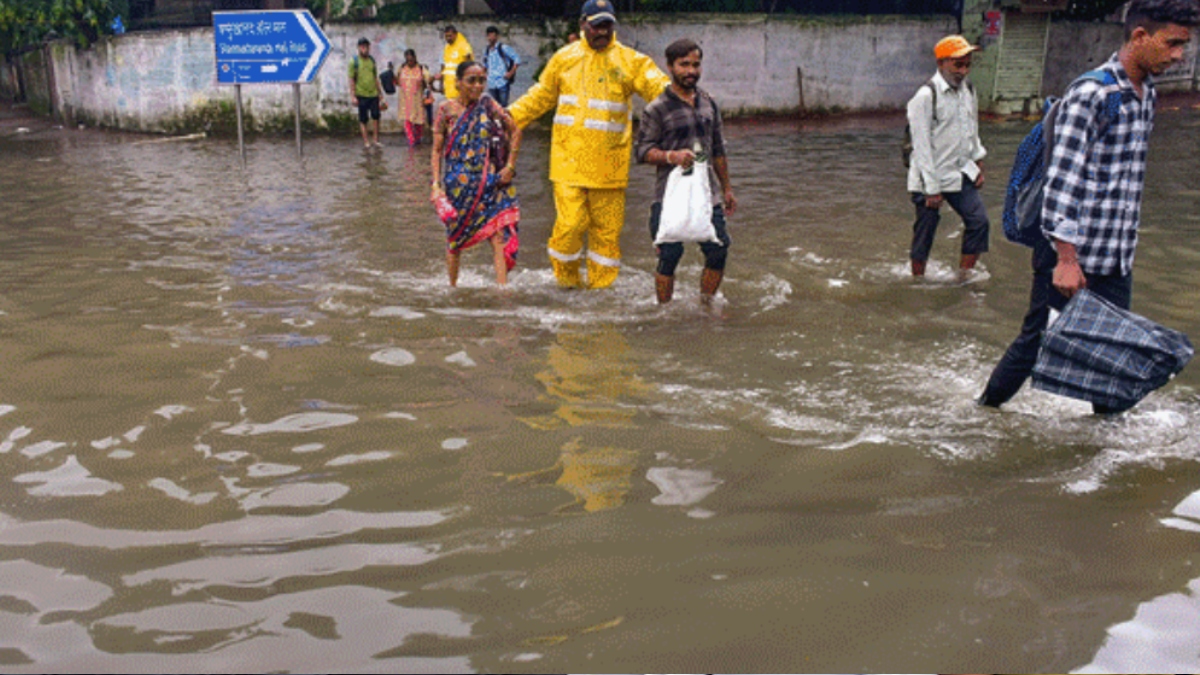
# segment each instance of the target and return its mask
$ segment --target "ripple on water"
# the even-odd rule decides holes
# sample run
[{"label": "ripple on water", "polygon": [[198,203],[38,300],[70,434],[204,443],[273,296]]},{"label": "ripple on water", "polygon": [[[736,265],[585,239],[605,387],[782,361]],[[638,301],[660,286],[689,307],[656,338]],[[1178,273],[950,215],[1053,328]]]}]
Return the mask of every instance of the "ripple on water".
[{"label": "ripple on water", "polygon": [[291,483],[262,490],[255,490],[241,499],[241,508],[248,512],[265,508],[293,508],[326,506],[337,501],[350,492],[350,487],[339,483],[303,483]]},{"label": "ripple on water", "polygon": [[0,513],[0,544],[13,547],[58,544],[112,550],[131,548],[194,545],[209,547],[253,546],[270,546],[338,538],[366,531],[428,528],[445,522],[452,517],[449,511],[405,511],[374,513],[330,509],[308,515],[269,515],[251,514],[235,520],[207,524],[195,529],[181,530],[125,530],[100,528],[71,520],[22,521]]},{"label": "ripple on water", "polygon": [[80,464],[76,456],[71,455],[60,467],[44,472],[32,472],[19,475],[13,478],[13,482],[37,484],[37,487],[28,488],[28,494],[35,496],[66,497],[97,496],[123,490],[122,485],[93,476]]},{"label": "ripple on water", "polygon": [[1190,495],[1174,508],[1173,513],[1179,517],[1159,520],[1163,525],[1191,532],[1200,532],[1200,490]]},{"label": "ripple on water", "polygon": [[[215,657],[228,664],[260,664],[268,654],[273,669],[289,672],[329,671],[372,672],[380,669],[380,658],[387,658],[387,669],[396,672],[471,672],[467,657],[416,658],[411,663],[404,656],[385,656],[416,634],[463,639],[471,637],[473,623],[453,610],[410,607],[398,601],[403,593],[345,584],[339,586],[275,594],[253,601],[186,602],[135,610],[98,619],[91,627],[97,635],[115,634],[148,654],[136,669],[150,671],[210,671]],[[131,655],[94,651],[77,656],[68,653],[55,660],[66,671],[119,671],[130,662]],[[195,644],[199,641],[214,642],[214,648],[185,652],[169,647],[174,642]],[[40,643],[34,636],[21,635],[19,644]],[[85,634],[77,642],[89,645],[92,635]],[[325,630],[313,630],[314,623]]]},{"label": "ripple on water", "polygon": [[307,412],[287,416],[266,424],[257,424],[246,422],[222,429],[222,434],[238,436],[251,436],[272,433],[302,433],[349,425],[358,421],[358,416],[344,413],[318,412]]},{"label": "ripple on water", "polygon": [[326,466],[343,466],[362,463],[380,461],[385,460],[393,456],[393,452],[383,451],[374,451],[366,453],[343,455],[330,460],[326,462]]},{"label": "ripple on water", "polygon": [[10,452],[15,446],[15,442],[30,435],[34,429],[24,426],[19,426],[10,432],[6,440],[0,443],[0,454]]},{"label": "ripple on water", "polygon": [[402,348],[388,348],[372,353],[369,357],[371,361],[385,365],[394,366],[406,366],[415,363],[416,359],[412,353]]},{"label": "ripple on water", "polygon": [[425,318],[426,314],[406,307],[393,306],[374,309],[368,315],[375,318],[398,318],[404,320],[416,320]]},{"label": "ripple on water", "polygon": [[465,367],[476,367],[477,363],[468,355],[466,351],[460,351],[445,358],[445,362]]},{"label": "ripple on water", "polygon": [[176,594],[213,587],[232,587],[255,588],[268,587],[284,579],[306,577],[319,577],[360,570],[366,567],[404,567],[424,565],[439,558],[437,546],[400,543],[383,544],[348,544],[274,553],[209,556],[125,575],[121,580],[127,585],[138,586],[161,581],[171,583]]},{"label": "ripple on water", "polygon": [[252,478],[273,477],[288,475],[295,473],[301,470],[301,466],[259,462],[246,467],[247,476]]},{"label": "ripple on water", "polygon": [[168,497],[196,505],[203,505],[208,503],[220,495],[214,492],[209,492],[194,494],[170,480],[162,477],[153,479],[148,482],[148,486],[163,493]]},{"label": "ripple on water", "polygon": [[27,457],[32,458],[36,458],[68,445],[68,443],[48,440],[32,444],[21,449],[20,453]]},{"label": "ripple on water", "polygon": [[112,597],[113,592],[110,587],[82,576],[70,574],[61,569],[53,569],[22,560],[0,562],[0,596],[8,596],[24,601],[41,613],[56,611],[84,611],[94,608]]}]

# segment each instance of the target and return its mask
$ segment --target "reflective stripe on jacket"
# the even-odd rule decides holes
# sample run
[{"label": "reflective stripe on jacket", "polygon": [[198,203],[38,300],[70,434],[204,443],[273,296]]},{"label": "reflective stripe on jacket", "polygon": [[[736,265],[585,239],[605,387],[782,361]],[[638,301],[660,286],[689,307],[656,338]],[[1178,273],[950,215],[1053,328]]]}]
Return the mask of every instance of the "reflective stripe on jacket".
[{"label": "reflective stripe on jacket", "polygon": [[554,109],[550,175],[551,181],[579,187],[598,188],[622,188],[627,185],[632,143],[632,119],[631,98],[636,93],[648,102],[657,98],[671,81],[655,64],[651,58],[619,43],[615,37],[607,49],[599,52],[592,49],[585,40],[579,40],[561,49],[550,59],[536,84],[509,108],[517,125],[522,127]]}]

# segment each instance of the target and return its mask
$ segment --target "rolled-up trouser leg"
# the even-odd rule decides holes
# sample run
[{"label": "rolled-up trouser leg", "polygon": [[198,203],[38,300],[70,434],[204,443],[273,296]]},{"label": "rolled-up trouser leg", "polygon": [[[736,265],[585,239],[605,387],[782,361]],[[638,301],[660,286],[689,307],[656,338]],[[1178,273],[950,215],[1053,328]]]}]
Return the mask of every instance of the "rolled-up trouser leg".
[{"label": "rolled-up trouser leg", "polygon": [[978,255],[989,251],[989,234],[990,224],[986,208],[977,189],[967,176],[963,174],[961,191],[952,193],[948,192],[944,194],[946,201],[963,220],[964,230],[961,249],[962,255]]},{"label": "rolled-up trouser leg", "polygon": [[580,268],[583,255],[583,236],[587,231],[590,218],[587,202],[588,196],[586,189],[555,183],[554,193],[557,215],[554,227],[548,243],[548,250],[553,270],[559,285],[565,287],[582,287]]},{"label": "rolled-up trouser leg", "polygon": [[588,229],[588,287],[595,289],[605,288],[614,283],[618,275],[621,263],[620,238],[624,223],[625,209],[625,191],[622,187],[614,189],[587,189],[587,199],[590,215],[590,225]]},{"label": "rolled-up trouser leg", "polygon": [[925,206],[925,196],[920,193],[911,193],[911,198],[915,208],[916,215],[913,227],[913,235],[910,250],[910,259],[919,262],[927,261],[933,244],[940,218],[938,209],[931,209]]}]

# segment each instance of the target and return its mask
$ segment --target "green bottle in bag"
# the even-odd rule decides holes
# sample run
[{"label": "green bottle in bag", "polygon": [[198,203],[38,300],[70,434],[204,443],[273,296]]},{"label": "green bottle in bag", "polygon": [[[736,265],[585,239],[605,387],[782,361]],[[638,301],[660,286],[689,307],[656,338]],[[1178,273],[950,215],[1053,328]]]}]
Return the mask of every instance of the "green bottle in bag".
[{"label": "green bottle in bag", "polygon": [[692,175],[695,167],[695,163],[700,162],[707,162],[708,158],[706,153],[704,153],[702,145],[699,140],[696,140],[692,148],[694,156],[694,164],[683,171],[683,175]]}]

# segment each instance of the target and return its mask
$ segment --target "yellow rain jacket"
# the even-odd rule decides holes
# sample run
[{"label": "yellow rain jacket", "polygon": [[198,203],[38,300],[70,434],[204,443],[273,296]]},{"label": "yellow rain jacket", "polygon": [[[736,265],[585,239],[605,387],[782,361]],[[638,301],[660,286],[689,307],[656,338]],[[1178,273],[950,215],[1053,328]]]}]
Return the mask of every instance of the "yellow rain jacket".
[{"label": "yellow rain jacket", "polygon": [[632,143],[631,100],[635,92],[648,102],[657,98],[671,81],[655,64],[651,58],[618,42],[616,35],[605,50],[596,52],[582,39],[566,46],[553,55],[535,85],[509,108],[517,125],[523,127],[557,107],[552,132],[550,181],[585,188],[623,188],[627,186]]},{"label": "yellow rain jacket", "polygon": [[457,69],[460,63],[473,59],[472,47],[462,33],[458,33],[454,43],[445,45],[443,51],[443,83],[444,95],[449,99],[457,98],[458,94],[457,85]]}]

